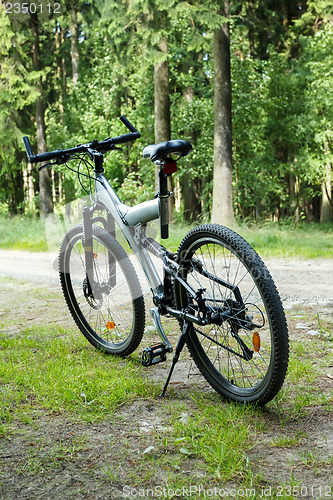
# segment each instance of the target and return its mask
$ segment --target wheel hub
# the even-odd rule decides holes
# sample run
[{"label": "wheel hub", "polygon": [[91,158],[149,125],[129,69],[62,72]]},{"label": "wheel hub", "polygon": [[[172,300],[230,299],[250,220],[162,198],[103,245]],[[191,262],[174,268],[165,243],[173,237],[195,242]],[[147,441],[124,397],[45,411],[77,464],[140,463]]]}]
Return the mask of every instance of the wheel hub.
[{"label": "wheel hub", "polygon": [[93,293],[90,289],[87,278],[86,277],[83,281],[83,290],[84,296],[88,303],[90,307],[96,310],[102,309],[101,308],[103,304],[103,300],[102,298],[98,299],[95,298]]}]

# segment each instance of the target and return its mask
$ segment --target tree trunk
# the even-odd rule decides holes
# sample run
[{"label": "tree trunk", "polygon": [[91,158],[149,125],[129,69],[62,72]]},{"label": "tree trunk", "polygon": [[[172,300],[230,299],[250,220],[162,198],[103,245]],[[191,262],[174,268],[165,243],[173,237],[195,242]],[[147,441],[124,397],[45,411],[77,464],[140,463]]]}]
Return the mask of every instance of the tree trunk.
[{"label": "tree trunk", "polygon": [[156,63],[154,70],[154,97],[155,119],[155,139],[156,143],[169,140],[171,135],[170,120],[170,109],[169,86],[169,68],[168,61],[166,57],[168,52],[168,44],[166,39],[163,39],[158,46],[165,57],[165,59],[160,62]]},{"label": "tree trunk", "polygon": [[23,175],[24,197],[25,202],[26,200],[26,205],[30,208],[32,205],[34,201],[34,197],[35,195],[34,190],[34,186],[32,174],[32,167],[30,163],[28,163],[26,167],[23,168]]},{"label": "tree trunk", "polygon": [[72,68],[73,82],[74,84],[78,82],[79,73],[78,69],[79,65],[79,59],[78,36],[78,24],[77,17],[76,4],[74,0],[71,1],[70,19],[71,43],[71,52]]},{"label": "tree trunk", "polygon": [[[202,211],[201,198],[201,183],[199,178],[193,177],[193,173],[190,171],[186,171],[182,177],[182,188],[183,210],[183,215],[184,221],[191,223],[197,220]],[[194,91],[192,87],[186,87],[183,92],[183,97],[186,102],[193,103],[194,97]],[[191,137],[191,142],[195,144],[196,134],[196,130],[192,129],[193,130],[186,130],[186,135]],[[189,65],[185,65],[183,69],[183,73],[187,73],[190,69]]]},{"label": "tree trunk", "polygon": [[12,171],[8,171],[6,175],[7,179],[8,191],[8,210],[10,215],[14,215],[20,213],[22,210],[22,203],[24,200],[24,181],[23,174],[22,170],[14,170]]},{"label": "tree trunk", "polygon": [[[39,78],[37,85],[38,96],[36,102],[36,117],[37,139],[37,149],[38,153],[46,152],[47,150],[44,114],[44,104],[42,84],[42,79]],[[47,168],[45,168],[39,172],[40,210],[42,214],[47,214],[53,211],[51,183],[49,172]],[[33,36],[32,53],[33,67],[35,71],[41,71],[39,37],[39,22],[36,14],[32,14],[30,19],[31,31]]]},{"label": "tree trunk", "polygon": [[289,195],[290,199],[289,208],[289,213],[290,215],[295,217],[296,220],[299,220],[300,215],[299,206],[299,180],[297,175],[292,172],[291,172],[289,176]]},{"label": "tree trunk", "polygon": [[66,92],[64,83],[64,77],[63,73],[64,69],[64,58],[61,56],[60,51],[64,38],[63,33],[63,29],[58,26],[56,27],[55,38],[56,58],[57,64],[56,75],[56,79],[58,83],[59,99],[59,108],[60,122],[63,126],[64,122],[64,107],[63,103],[65,92]]},{"label": "tree trunk", "polygon": [[[170,140],[171,136],[170,113],[169,81],[169,66],[167,58],[168,50],[168,43],[166,38],[161,40],[159,46],[160,50],[164,57],[160,62],[156,63],[154,70],[154,100],[155,122],[155,143],[157,143]],[[173,199],[169,198],[169,214],[171,222],[174,218],[174,206]],[[158,172],[155,172],[155,186],[158,191]],[[168,182],[170,191],[172,191],[171,177],[169,177]]]},{"label": "tree trunk", "polygon": [[[229,24],[225,23],[222,27],[216,30],[214,34],[213,46],[214,60],[214,174],[213,187],[212,222],[223,224],[232,224],[234,220],[232,197],[232,132],[231,109],[231,85],[230,62],[230,41]],[[225,0],[224,5],[220,12],[222,16],[229,17],[229,0]]]},{"label": "tree trunk", "polygon": [[321,223],[328,223],[332,222],[332,206],[331,204],[332,196],[331,181],[332,183],[331,172],[331,166],[329,163],[326,167],[326,173],[325,178],[322,182],[322,197],[321,201],[320,220]]}]

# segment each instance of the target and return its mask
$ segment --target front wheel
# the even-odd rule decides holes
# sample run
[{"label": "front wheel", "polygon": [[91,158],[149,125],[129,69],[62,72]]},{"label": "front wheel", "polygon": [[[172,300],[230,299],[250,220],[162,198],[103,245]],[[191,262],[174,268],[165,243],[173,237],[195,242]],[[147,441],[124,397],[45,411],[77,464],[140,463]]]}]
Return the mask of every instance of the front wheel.
[{"label": "front wheel", "polygon": [[110,234],[99,226],[93,225],[92,243],[93,247],[93,265],[92,276],[94,287],[90,285],[85,266],[85,255],[83,245],[83,226],[79,225],[69,230],[65,236],[61,246],[59,260],[60,280],[64,296],[70,311],[79,329],[91,344],[109,354],[127,355],[133,352],[138,346],[142,338],[145,322],[145,314],[144,301],[141,289],[136,273],[130,260],[123,248]]},{"label": "front wheel", "polygon": [[[282,385],[287,371],[289,346],[287,325],[280,298],[269,272],[256,252],[241,236],[229,229],[218,225],[208,224],[192,229],[181,243],[178,252],[178,261],[181,267],[184,279],[195,289],[201,289],[208,321],[206,326],[193,325],[187,341],[188,348],[199,370],[209,383],[216,391],[229,400],[246,403],[266,404],[277,394]],[[194,313],[198,307],[181,284],[175,280],[175,301],[178,309],[186,308]]]}]

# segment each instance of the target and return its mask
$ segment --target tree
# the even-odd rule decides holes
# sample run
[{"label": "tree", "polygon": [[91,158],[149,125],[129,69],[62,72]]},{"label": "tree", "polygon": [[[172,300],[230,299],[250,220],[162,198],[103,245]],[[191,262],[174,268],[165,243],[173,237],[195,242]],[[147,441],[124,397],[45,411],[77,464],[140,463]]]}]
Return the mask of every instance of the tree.
[{"label": "tree", "polygon": [[322,193],[322,197],[320,217],[320,222],[325,223],[333,222],[332,221],[332,180],[332,164],[328,163],[323,173],[324,179],[323,178],[321,189]]},{"label": "tree", "polygon": [[167,38],[162,38],[159,43],[160,56],[154,67],[154,100],[155,122],[155,143],[157,143],[170,140],[171,136],[170,115],[170,102],[169,79],[168,48],[168,43]]},{"label": "tree", "polygon": [[[45,119],[44,114],[44,104],[42,78],[40,76],[36,84],[38,95],[36,102],[35,114],[37,134],[37,147],[38,153],[47,152]],[[53,211],[52,195],[50,174],[47,167],[40,170],[39,174],[40,196],[40,209],[42,214],[47,214]],[[30,22],[30,26],[33,39],[32,44],[32,58],[34,71],[41,72],[39,31],[39,21],[36,13],[31,15]]]},{"label": "tree", "polygon": [[[35,167],[29,173],[24,158],[21,137],[26,134],[35,139],[35,125],[38,125],[38,144],[45,140],[45,128],[48,149],[71,146],[78,143],[124,133],[123,125],[115,118],[125,113],[143,134],[141,140],[123,146],[122,151],[106,156],[105,166],[107,175],[126,197],[127,203],[134,203],[154,193],[155,184],[151,164],[141,157],[142,147],[148,143],[166,140],[172,137],[185,137],[194,145],[193,153],[179,162],[176,176],[177,208],[190,223],[200,218],[210,219],[213,208],[213,220],[229,224],[233,220],[232,205],[238,218],[279,218],[284,216],[303,217],[326,220],[331,211],[332,171],[332,57],[329,49],[332,45],[332,3],[328,0],[266,0],[248,0],[238,2],[211,0],[179,2],[175,0],[98,0],[76,3],[66,0],[67,9],[55,20],[47,20],[33,32],[26,23],[15,35],[1,20],[0,37],[2,51],[0,85],[0,117],[1,155],[0,201],[9,204],[11,213],[24,209],[24,189],[32,199],[38,191]],[[66,198],[83,194],[75,175],[67,172],[65,184],[61,167],[60,177],[55,173],[52,192]],[[231,129],[231,96],[232,100],[232,134]],[[46,149],[45,143],[38,151]]]},{"label": "tree", "polygon": [[231,111],[231,85],[230,62],[230,35],[228,18],[230,10],[229,0],[224,0],[223,6],[219,13],[223,20],[223,25],[219,28],[215,30],[213,44],[214,70],[214,175],[212,213],[212,222],[224,224],[232,224],[234,220],[232,193],[232,134]]},{"label": "tree", "polygon": [[73,0],[71,0],[70,5],[70,21],[71,43],[71,52],[72,70],[72,74],[73,82],[75,85],[78,81],[79,75],[79,59],[78,36],[78,31],[77,8],[76,4],[78,3]]},{"label": "tree", "polygon": [[[0,44],[1,48],[0,71],[0,135],[1,139],[0,154],[0,203],[8,203],[9,214],[14,214],[24,209],[24,192],[23,177],[28,175],[25,161],[26,157],[22,150],[22,142],[23,130],[27,130],[30,126],[29,113],[37,97],[35,85],[36,73],[31,71],[31,61],[25,51],[28,41],[28,37],[25,31],[14,31],[10,24],[10,20],[6,13],[4,4],[0,3]],[[25,175],[23,175],[22,166],[24,161]]]}]

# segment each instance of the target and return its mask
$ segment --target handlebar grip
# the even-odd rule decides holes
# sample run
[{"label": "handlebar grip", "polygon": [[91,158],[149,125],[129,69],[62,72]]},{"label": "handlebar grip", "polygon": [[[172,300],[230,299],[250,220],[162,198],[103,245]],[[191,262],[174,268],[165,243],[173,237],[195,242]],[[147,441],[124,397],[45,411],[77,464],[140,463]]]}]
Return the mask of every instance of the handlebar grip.
[{"label": "handlebar grip", "polygon": [[51,160],[61,158],[63,154],[63,151],[61,150],[55,150],[57,151],[52,151],[38,154],[33,156],[32,160],[30,161],[37,163]]},{"label": "handlebar grip", "polygon": [[24,136],[23,139],[23,141],[25,148],[28,160],[30,161],[31,157],[33,157],[33,155],[31,145],[28,137],[26,136]]},{"label": "handlebar grip", "polygon": [[37,163],[47,161],[54,159],[61,158],[63,154],[63,151],[61,150],[52,151],[33,155],[31,145],[28,137],[24,135],[23,140],[28,160],[31,163]]},{"label": "handlebar grip", "polygon": [[120,144],[133,141],[134,140],[142,136],[141,135],[138,131],[136,132],[130,133],[119,136],[112,139],[113,144]]},{"label": "handlebar grip", "polygon": [[133,133],[139,132],[135,129],[135,128],[123,114],[122,116],[121,114],[120,119],[125,126]]}]

